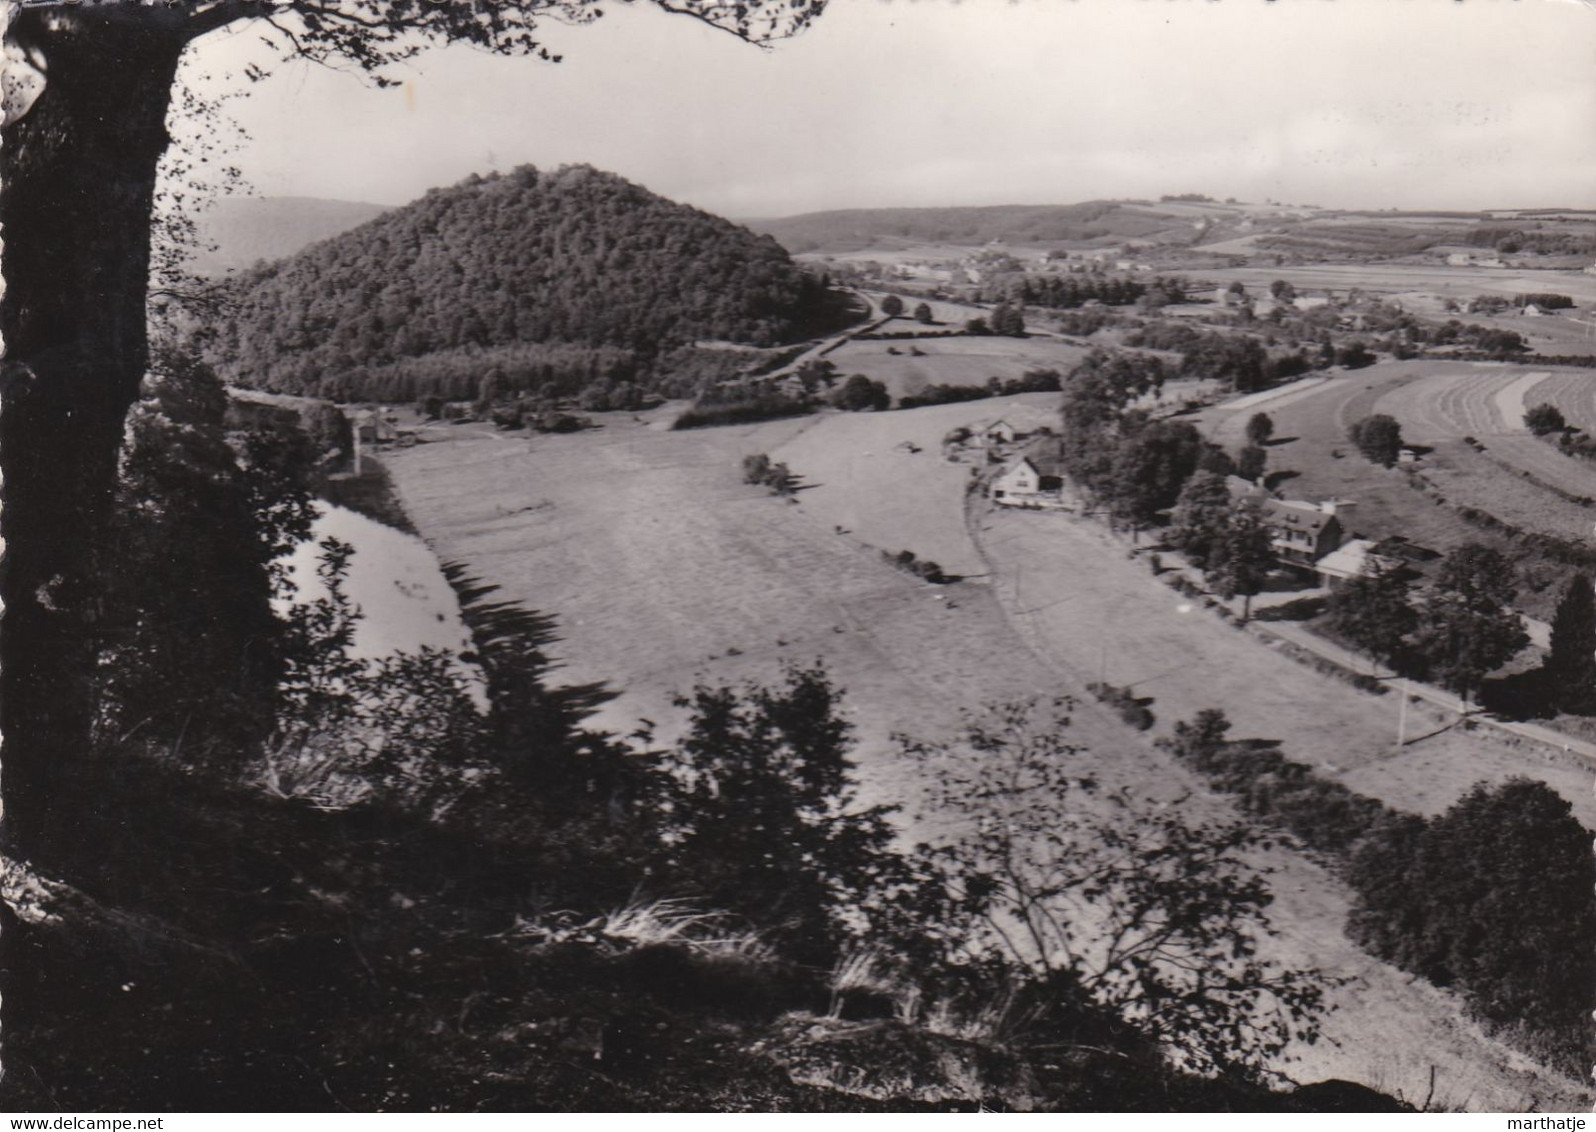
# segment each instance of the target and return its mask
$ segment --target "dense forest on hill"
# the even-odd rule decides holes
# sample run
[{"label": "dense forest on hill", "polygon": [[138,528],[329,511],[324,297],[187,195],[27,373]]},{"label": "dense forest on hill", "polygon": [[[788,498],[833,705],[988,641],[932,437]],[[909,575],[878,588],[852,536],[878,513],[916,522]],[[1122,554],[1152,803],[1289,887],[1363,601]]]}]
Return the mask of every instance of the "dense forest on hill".
[{"label": "dense forest on hill", "polygon": [[235,383],[282,392],[364,399],[380,397],[398,369],[408,374],[406,399],[440,391],[459,366],[432,367],[428,360],[475,355],[514,392],[640,373],[657,376],[656,358],[695,341],[715,339],[768,347],[804,334],[826,313],[826,292],[820,281],[799,269],[777,243],[703,212],[667,200],[616,176],[581,165],[546,173],[527,166],[504,175],[469,178],[276,263],[259,266],[229,284],[229,312],[217,320],[208,351],[218,370]]}]

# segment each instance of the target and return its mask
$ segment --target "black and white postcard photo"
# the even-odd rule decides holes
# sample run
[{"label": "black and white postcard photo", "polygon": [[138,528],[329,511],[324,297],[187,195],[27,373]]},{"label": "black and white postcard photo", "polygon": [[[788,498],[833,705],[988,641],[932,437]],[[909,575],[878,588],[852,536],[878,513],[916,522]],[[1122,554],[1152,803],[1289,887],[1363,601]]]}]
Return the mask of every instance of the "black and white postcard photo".
[{"label": "black and white postcard photo", "polygon": [[1504,1113],[1502,1128],[1578,1128],[1596,1093],[1596,0],[0,0],[0,537],[0,1111],[61,1132],[201,1132],[178,1114],[795,1113],[1377,1114]]}]

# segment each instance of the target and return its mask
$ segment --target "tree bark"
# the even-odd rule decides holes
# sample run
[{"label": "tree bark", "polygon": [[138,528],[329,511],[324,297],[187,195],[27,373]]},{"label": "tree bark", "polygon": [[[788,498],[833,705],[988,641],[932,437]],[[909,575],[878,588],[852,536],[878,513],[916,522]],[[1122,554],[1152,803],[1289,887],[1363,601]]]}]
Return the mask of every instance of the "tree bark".
[{"label": "tree bark", "polygon": [[0,159],[0,222],[3,226],[5,293],[0,302],[0,328],[6,351],[0,414],[0,469],[4,475],[4,507],[0,522],[6,548],[0,590],[6,607],[0,627],[0,725],[5,847],[47,869],[64,845],[92,840],[92,822],[113,800],[73,796],[74,767],[87,757],[94,710],[92,625],[96,617],[95,544],[111,506],[124,418],[137,393],[147,364],[146,300],[157,163],[167,144],[166,113],[185,37],[181,29],[139,7],[22,9],[14,16],[10,35],[42,62],[47,85],[29,110],[4,130]]}]

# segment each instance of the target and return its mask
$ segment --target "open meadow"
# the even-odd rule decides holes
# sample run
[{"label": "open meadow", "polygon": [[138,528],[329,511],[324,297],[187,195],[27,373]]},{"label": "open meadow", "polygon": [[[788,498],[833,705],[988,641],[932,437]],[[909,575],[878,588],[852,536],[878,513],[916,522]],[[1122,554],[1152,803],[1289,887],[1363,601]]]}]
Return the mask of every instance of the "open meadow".
[{"label": "open meadow", "polygon": [[[1090,350],[1041,335],[1024,338],[960,336],[944,339],[854,340],[827,354],[841,375],[861,374],[884,383],[894,398],[913,395],[934,384],[968,386],[985,384],[990,378],[1017,379],[1029,370],[1052,369],[1065,376]],[[903,320],[886,325],[889,331]]]},{"label": "open meadow", "polygon": [[[647,418],[610,414],[601,430],[562,437],[509,436],[474,427],[432,431],[439,439],[393,456],[393,476],[411,518],[443,559],[461,560],[515,597],[558,617],[566,680],[606,680],[624,691],[601,719],[617,731],[653,719],[667,736],[682,718],[670,701],[696,681],[770,680],[784,662],[823,659],[845,692],[868,799],[918,807],[918,770],[894,752],[893,731],[935,739],[984,703],[1066,694],[1077,700],[1068,739],[1083,748],[1080,770],[1205,819],[1233,815],[1228,804],[1083,692],[1100,675],[1156,697],[1161,728],[1203,706],[1224,706],[1245,736],[1288,737],[1290,755],[1350,772],[1432,756],[1466,768],[1438,783],[1430,770],[1361,785],[1402,805],[1434,812],[1471,781],[1533,766],[1533,760],[1485,737],[1444,731],[1390,759],[1395,706],[1284,660],[1265,645],[1199,611],[1180,611],[1177,599],[1095,524],[1053,514],[972,514],[988,528],[972,539],[964,510],[970,466],[944,462],[936,442],[954,426],[1001,416],[1024,428],[1049,422],[1057,398],[1045,394],[891,413],[839,414],[680,434],[649,427]],[[1462,1020],[1454,999],[1364,955],[1340,934],[1350,898],[1339,880],[1279,843],[1258,858],[1275,871],[1270,955],[1347,981],[1331,991],[1324,1040],[1280,1066],[1297,1080],[1346,1077],[1421,1101],[1434,1066],[1437,1103],[1478,1108],[1519,1108],[1531,1097],[1547,1108],[1587,1103],[1578,1084],[1538,1069]],[[739,460],[754,451],[788,462],[805,485],[790,503],[740,482]],[[968,580],[932,587],[887,564],[880,552],[906,548]],[[933,814],[908,833],[936,828]]]}]

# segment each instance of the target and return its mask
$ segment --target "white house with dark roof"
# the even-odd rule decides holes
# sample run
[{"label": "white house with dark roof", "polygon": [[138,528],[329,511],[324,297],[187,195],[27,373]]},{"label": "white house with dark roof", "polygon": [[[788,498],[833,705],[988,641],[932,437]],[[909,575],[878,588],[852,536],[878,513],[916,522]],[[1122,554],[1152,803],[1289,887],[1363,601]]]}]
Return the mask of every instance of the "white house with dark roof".
[{"label": "white house with dark roof", "polygon": [[1057,456],[1038,452],[1032,452],[1018,458],[1000,473],[992,483],[991,494],[994,501],[1002,505],[1013,506],[1058,505],[1062,499],[1063,479],[1061,462]]}]

